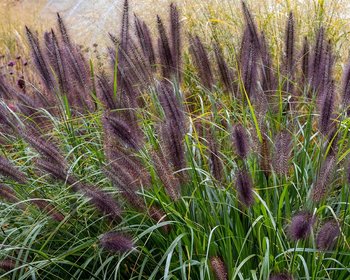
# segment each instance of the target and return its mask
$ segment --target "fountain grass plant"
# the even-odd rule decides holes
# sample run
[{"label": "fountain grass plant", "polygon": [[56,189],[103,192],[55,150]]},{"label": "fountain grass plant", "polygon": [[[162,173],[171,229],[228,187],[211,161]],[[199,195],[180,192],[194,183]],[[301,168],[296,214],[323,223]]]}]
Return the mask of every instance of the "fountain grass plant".
[{"label": "fountain grass plant", "polygon": [[348,106],[349,66],[340,75],[334,70],[340,62],[338,47],[326,22],[309,31],[307,38],[299,37],[298,12],[285,13],[284,33],[277,37],[258,23],[245,1],[235,12],[243,18],[231,40],[224,40],[225,32],[220,25],[210,24],[208,33],[199,33],[195,27],[188,30],[181,22],[181,13],[173,3],[170,7],[169,24],[161,17],[157,16],[157,37],[140,17],[133,17],[125,0],[120,35],[110,34],[110,64],[99,70],[76,46],[62,17],[58,14],[58,26],[40,37],[28,26],[25,31],[32,55],[29,66],[17,61],[8,63],[0,79],[0,120],[2,151],[0,159],[0,226],[0,267],[2,279],[316,279],[350,279],[349,210],[349,132]]}]

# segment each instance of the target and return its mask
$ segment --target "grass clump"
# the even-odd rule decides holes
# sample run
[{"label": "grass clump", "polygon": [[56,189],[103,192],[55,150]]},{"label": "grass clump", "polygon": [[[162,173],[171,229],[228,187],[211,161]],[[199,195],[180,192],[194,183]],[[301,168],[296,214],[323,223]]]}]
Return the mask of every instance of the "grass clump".
[{"label": "grass clump", "polygon": [[58,28],[47,31],[41,39],[27,26],[26,33],[32,55],[31,69],[20,66],[21,82],[5,71],[0,80],[1,105],[0,109],[2,152],[0,163],[1,228],[0,239],[2,248],[0,266],[4,279],[286,279],[349,279],[349,161],[347,88],[349,76],[345,69],[341,83],[333,72],[337,61],[326,26],[320,26],[314,35],[306,38],[298,56],[296,17],[294,11],[287,14],[283,47],[275,53],[268,33],[262,32],[246,2],[241,2],[244,23],[235,42],[222,41],[219,28],[212,26],[209,38],[190,33],[185,43],[180,12],[174,3],[170,7],[169,27],[157,16],[157,41],[145,22],[135,16],[134,26],[130,25],[129,4],[125,0],[120,35],[111,34],[110,65],[97,70],[74,43],[62,19],[58,14]]}]

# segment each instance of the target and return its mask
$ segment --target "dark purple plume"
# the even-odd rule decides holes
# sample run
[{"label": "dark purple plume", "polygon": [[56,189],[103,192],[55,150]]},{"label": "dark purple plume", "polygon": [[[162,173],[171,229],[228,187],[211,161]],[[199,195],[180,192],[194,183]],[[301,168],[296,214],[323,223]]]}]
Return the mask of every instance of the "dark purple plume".
[{"label": "dark purple plume", "polygon": [[137,195],[133,186],[127,185],[127,184],[130,180],[130,175],[126,174],[125,172],[121,172],[113,166],[113,171],[110,167],[104,169],[106,176],[110,179],[114,186],[120,190],[121,194],[130,205],[136,209],[141,212],[146,210],[146,206],[143,200]]},{"label": "dark purple plume", "polygon": [[180,27],[179,12],[176,5],[173,3],[171,3],[170,8],[170,20],[171,48],[173,61],[174,73],[176,77],[177,81],[181,81],[181,32]]},{"label": "dark purple plume", "polygon": [[222,181],[223,177],[223,164],[219,154],[219,141],[218,143],[217,138],[215,135],[213,130],[212,132],[210,127],[208,127],[207,132],[208,132],[207,136],[208,146],[209,161],[211,172],[214,178],[218,181]]},{"label": "dark purple plume", "polygon": [[212,72],[210,63],[207,52],[204,47],[203,44],[198,36],[193,37],[191,35],[189,38],[190,45],[189,49],[195,65],[198,71],[199,77],[201,81],[202,85],[208,89],[211,89],[214,83],[214,80]]},{"label": "dark purple plume", "polygon": [[14,166],[13,167],[12,163],[5,158],[1,156],[0,157],[0,174],[10,178],[22,184],[26,183],[27,181],[26,175],[19,170]]},{"label": "dark purple plume", "polygon": [[164,80],[158,84],[157,88],[158,98],[161,105],[164,111],[166,121],[173,121],[176,125],[179,133],[183,134],[185,130],[185,117],[183,105],[181,99],[180,101],[180,96],[177,95],[173,86],[170,82]]},{"label": "dark purple plume", "polygon": [[240,67],[241,79],[243,83],[243,87],[242,98],[244,99],[246,98],[245,91],[249,98],[255,96],[257,91],[258,65],[258,52],[251,33],[247,26],[244,31],[241,44],[240,55],[239,60],[240,58]]},{"label": "dark purple plume", "polygon": [[308,85],[309,81],[310,61],[310,46],[307,37],[304,37],[302,52],[302,63],[301,67],[302,77],[302,82],[304,86]]},{"label": "dark purple plume", "polygon": [[325,196],[327,192],[331,189],[330,185],[334,170],[336,163],[336,159],[333,155],[329,155],[322,164],[312,191],[311,195],[312,199],[316,202],[320,202]]},{"label": "dark purple plume", "polygon": [[1,184],[0,185],[0,197],[1,197],[6,200],[12,203],[16,203],[20,201],[19,200],[15,192],[9,187],[5,185]]},{"label": "dark purple plume", "polygon": [[110,110],[114,110],[117,109],[117,106],[115,98],[113,89],[113,85],[109,82],[109,80],[106,75],[106,74],[103,73],[97,77],[97,85],[98,83],[97,95],[99,99],[106,108]]},{"label": "dark purple plume", "polygon": [[156,61],[153,43],[150,31],[147,25],[144,21],[141,21],[136,15],[135,17],[135,23],[136,33],[139,43],[140,46],[144,56],[154,71],[156,67]]},{"label": "dark purple plume", "polygon": [[284,91],[290,94],[294,94],[294,80],[293,82],[294,76],[294,70],[295,64],[294,66],[295,60],[294,56],[295,50],[295,38],[294,21],[294,17],[292,12],[290,12],[288,19],[286,28],[285,43],[285,48],[284,63],[286,80],[284,84]]},{"label": "dark purple plume", "polygon": [[259,52],[261,48],[260,39],[258,34],[258,30],[253,18],[245,2],[246,1],[242,1],[242,7],[244,16],[246,23],[247,28],[248,30],[255,49]]},{"label": "dark purple plume", "polygon": [[157,23],[159,36],[158,43],[158,49],[163,76],[166,78],[170,78],[171,74],[173,73],[174,67],[174,61],[172,55],[171,48],[169,42],[168,36],[167,36],[165,28],[161,19],[158,15],[157,17]]},{"label": "dark purple plume", "polygon": [[62,164],[57,164],[57,162],[53,162],[52,160],[48,159],[45,157],[37,159],[35,161],[36,166],[38,167],[40,171],[44,171],[44,173],[48,173],[54,178],[59,180],[66,181],[68,177],[68,169],[66,165]]},{"label": "dark purple plume", "polygon": [[289,15],[286,28],[285,43],[285,59],[284,61],[286,69],[286,73],[290,74],[291,76],[294,69],[294,63],[295,43],[295,38],[294,21],[294,17],[292,12],[290,12]]},{"label": "dark purple plume", "polygon": [[34,127],[32,127],[26,126],[28,127],[24,130],[20,131],[20,134],[23,139],[28,143],[39,153],[40,153],[43,158],[49,162],[54,163],[52,164],[57,164],[57,168],[59,166],[67,166],[65,158],[61,155],[61,153],[59,149],[56,145],[51,142],[46,140],[45,137],[37,132]]},{"label": "dark purple plume", "polygon": [[287,175],[289,168],[289,160],[291,156],[292,150],[292,139],[290,133],[285,130],[280,132],[276,135],[276,137],[274,142],[275,144],[273,166],[274,169],[277,174],[282,174]]},{"label": "dark purple plume", "polygon": [[262,68],[262,88],[265,94],[272,96],[273,94],[276,89],[276,79],[273,67],[271,55],[267,40],[266,39],[265,35],[262,31],[261,38],[261,49],[262,65],[261,70]]},{"label": "dark purple plume", "polygon": [[232,137],[235,149],[235,151],[239,157],[243,159],[247,157],[249,153],[250,150],[249,137],[247,133],[245,128],[240,124],[233,126],[233,128]]},{"label": "dark purple plume", "polygon": [[120,67],[125,67],[125,61],[127,58],[129,47],[129,7],[128,0],[124,0],[123,12],[122,21],[120,37],[120,42],[118,50],[118,63],[122,66]]},{"label": "dark purple plume", "polygon": [[123,253],[132,250],[134,246],[134,244],[132,240],[129,236],[123,235],[117,232],[109,232],[104,234],[100,240],[100,246],[104,249],[111,252],[116,253]]},{"label": "dark purple plume", "polygon": [[55,74],[61,94],[65,94],[68,93],[68,81],[66,77],[66,70],[63,59],[62,55],[62,51],[59,45],[59,43],[55,34],[53,30],[50,31],[52,32],[46,32],[44,38],[45,38],[46,50],[46,54],[49,59],[50,65]]},{"label": "dark purple plume", "polygon": [[69,35],[68,34],[67,30],[62,18],[58,12],[57,15],[57,20],[60,33],[61,36],[64,43],[68,46],[72,47],[72,46]]},{"label": "dark purple plume", "polygon": [[184,134],[179,130],[178,123],[172,120],[165,120],[161,125],[160,129],[161,141],[165,156],[169,158],[169,160],[172,164],[174,171],[178,171],[184,169],[186,165],[185,155],[184,140]]},{"label": "dark purple plume", "polygon": [[320,229],[317,234],[316,240],[317,248],[324,251],[329,250],[331,250],[334,246],[338,237],[339,237],[340,233],[340,229],[338,224],[336,220],[332,219],[323,224],[323,225]]},{"label": "dark purple plume", "polygon": [[122,211],[118,204],[117,203],[110,194],[107,193],[100,190],[95,187],[87,186],[82,186],[84,187],[80,188],[84,194],[86,196],[90,198],[90,203],[96,207],[99,211],[106,215],[112,220],[120,220]]},{"label": "dark purple plume", "polygon": [[179,170],[185,168],[185,160],[184,139],[186,128],[184,111],[182,102],[178,98],[174,89],[170,83],[166,81],[164,81],[159,84],[157,88],[158,96],[159,101],[163,109],[165,115],[165,119],[161,125],[160,130],[161,138],[165,155],[167,156],[175,169],[175,170]]},{"label": "dark purple plume", "polygon": [[9,100],[13,98],[13,94],[16,92],[12,85],[9,82],[5,75],[2,75],[0,72],[0,98],[4,99],[5,100]]},{"label": "dark purple plume", "polygon": [[332,72],[334,60],[334,56],[333,55],[330,41],[327,42],[325,39],[325,31],[322,26],[318,31],[316,37],[316,43],[314,49],[312,61],[311,81],[311,85],[313,89],[316,94],[322,94],[327,88],[329,84],[332,80]]},{"label": "dark purple plume", "polygon": [[271,153],[270,144],[268,138],[265,133],[262,136],[262,141],[260,144],[260,165],[261,169],[264,173],[266,177],[268,177],[270,173],[271,169],[270,164],[271,166]]},{"label": "dark purple plume", "polygon": [[223,55],[222,51],[220,47],[216,42],[213,47],[217,64],[221,79],[226,91],[232,94],[234,94],[234,77],[233,72],[228,66]]},{"label": "dark purple plume", "polygon": [[15,269],[16,267],[16,261],[12,259],[7,258],[7,259],[0,260],[0,269],[4,271],[8,272]]},{"label": "dark purple plume", "polygon": [[133,126],[122,118],[123,117],[118,116],[114,113],[105,113],[102,120],[106,133],[110,135],[108,136],[116,138],[121,145],[137,150],[142,146],[143,141],[138,132],[133,129]]},{"label": "dark purple plume", "polygon": [[226,266],[224,262],[221,257],[215,256],[210,258],[210,263],[214,274],[217,280],[226,280],[228,279],[228,275]]},{"label": "dark purple plume", "polygon": [[305,239],[310,235],[313,225],[316,219],[314,215],[312,213],[305,211],[296,214],[292,217],[291,222],[289,225],[288,229],[288,233],[291,239],[295,241]]},{"label": "dark purple plume", "polygon": [[154,152],[152,154],[152,160],[156,171],[159,178],[163,184],[167,193],[173,201],[175,201],[179,199],[181,194],[180,193],[180,183],[179,179],[175,176],[174,175],[171,167],[166,159],[163,154]]},{"label": "dark purple plume", "polygon": [[349,112],[350,100],[350,63],[349,61],[344,70],[342,80],[342,107],[347,111],[345,112]]},{"label": "dark purple plume", "polygon": [[26,27],[26,31],[27,39],[28,39],[32,54],[35,66],[36,66],[37,70],[38,70],[43,82],[48,90],[50,90],[54,89],[54,85],[53,78],[50,71],[43,54],[40,46],[38,38],[32,32],[28,27]]},{"label": "dark purple plume", "polygon": [[239,170],[236,179],[236,185],[238,196],[239,201],[243,206],[248,208],[249,207],[254,203],[253,189],[253,185],[251,177],[251,176],[246,168]]},{"label": "dark purple plume", "polygon": [[269,280],[294,280],[293,276],[287,273],[274,273],[270,275]]},{"label": "dark purple plume", "polygon": [[37,206],[40,210],[46,213],[53,219],[58,222],[62,222],[64,220],[65,216],[61,213],[55,209],[55,208],[52,204],[47,201],[43,199],[33,199],[29,201]]},{"label": "dark purple plume", "polygon": [[327,86],[325,92],[321,94],[319,101],[320,112],[319,123],[319,128],[320,132],[324,135],[326,135],[330,132],[332,123],[333,111],[335,99],[334,94],[334,81],[331,81]]}]

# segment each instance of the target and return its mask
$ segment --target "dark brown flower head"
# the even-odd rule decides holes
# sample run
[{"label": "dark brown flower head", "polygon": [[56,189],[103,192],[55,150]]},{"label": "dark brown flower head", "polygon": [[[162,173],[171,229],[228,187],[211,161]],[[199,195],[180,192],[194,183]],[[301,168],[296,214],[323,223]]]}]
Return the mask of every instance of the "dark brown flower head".
[{"label": "dark brown flower head", "polygon": [[321,77],[322,61],[324,61],[325,51],[325,31],[323,27],[321,26],[318,31],[316,37],[316,41],[313,54],[312,61],[311,77],[312,87],[316,92],[319,88]]},{"label": "dark brown flower head", "polygon": [[35,205],[42,211],[46,212],[47,214],[51,216],[51,218],[58,222],[62,222],[64,219],[65,218],[63,214],[56,210],[54,206],[47,201],[43,199],[32,199],[31,202]]},{"label": "dark brown flower head", "polygon": [[349,110],[350,102],[350,63],[349,61],[344,70],[342,80],[342,96],[343,94],[342,104],[343,108],[348,112],[350,112]]},{"label": "dark brown flower head", "polygon": [[285,60],[286,66],[285,64],[286,70],[287,72],[291,72],[293,70],[294,64],[294,57],[295,41],[294,32],[295,34],[294,25],[294,17],[292,12],[290,12],[289,15],[286,28],[286,34],[285,41],[286,39],[285,48]]},{"label": "dark brown flower head", "polygon": [[137,133],[130,124],[130,123],[117,116],[114,114],[104,114],[103,119],[104,128],[106,132],[111,134],[111,136],[115,137],[119,142],[121,144],[124,146],[137,150],[140,148],[142,140]]},{"label": "dark brown flower head", "polygon": [[167,78],[170,78],[170,76],[173,72],[174,66],[173,56],[172,55],[168,37],[163,23],[160,17],[157,14],[157,23],[159,36],[158,41],[158,49],[160,60],[160,64],[161,62],[163,76]]},{"label": "dark brown flower head", "polygon": [[11,259],[5,259],[0,261],[0,269],[7,272],[12,270],[16,268],[16,261]]},{"label": "dark brown flower head", "polygon": [[[17,203],[21,200],[19,200],[16,193],[9,187],[5,185],[0,184],[0,197],[12,203]],[[22,209],[24,209],[24,208],[23,204],[19,204],[18,207]]]},{"label": "dark brown flower head", "polygon": [[322,164],[315,183],[311,194],[312,199],[316,202],[320,202],[325,196],[327,192],[331,189],[330,186],[331,181],[333,174],[334,168],[336,163],[336,159],[331,153],[325,160]]},{"label": "dark brown flower head", "polygon": [[154,152],[152,152],[152,160],[156,171],[159,178],[162,182],[166,190],[166,191],[171,198],[171,199],[175,201],[179,199],[180,197],[180,183],[177,177],[175,176],[174,176],[173,172],[169,163],[166,159],[163,154]]},{"label": "dark brown flower head", "polygon": [[212,131],[210,127],[208,127],[207,130],[208,134],[207,135],[208,148],[208,153],[209,161],[211,172],[213,176],[217,181],[221,181],[223,178],[223,165],[222,161],[220,157],[220,145],[218,140],[216,136],[215,135],[215,131]]},{"label": "dark brown flower head", "polygon": [[171,39],[171,49],[173,61],[173,65],[174,69],[173,71],[175,75],[177,80],[180,81],[181,79],[180,73],[181,59],[181,37],[180,30],[181,24],[180,26],[179,12],[176,5],[173,2],[170,6],[170,27],[171,33],[170,31]]},{"label": "dark brown flower head", "polygon": [[238,198],[241,204],[246,207],[250,207],[254,202],[253,189],[253,185],[252,180],[250,175],[246,169],[243,169],[238,172],[236,180],[236,185],[238,196]]},{"label": "dark brown flower head", "polygon": [[144,21],[141,21],[135,14],[135,24],[136,34],[142,51],[144,56],[154,71],[156,62],[155,53],[153,45],[153,41],[152,41],[150,29]]},{"label": "dark brown flower head", "polygon": [[310,235],[311,231],[312,228],[316,218],[313,214],[309,212],[304,211],[298,213],[293,216],[290,224],[288,228],[288,232],[291,239],[295,241],[305,239]]},{"label": "dark brown flower head", "polygon": [[20,183],[26,183],[27,180],[25,174],[23,173],[14,166],[13,166],[11,162],[10,162],[5,158],[0,156],[0,174],[8,177]]},{"label": "dark brown flower head", "polygon": [[104,249],[111,252],[118,253],[123,253],[131,250],[134,246],[134,244],[131,238],[127,236],[121,234],[117,232],[109,232],[104,234],[100,240],[100,246]]},{"label": "dark brown flower head", "polygon": [[[149,217],[158,223],[160,223],[166,221],[166,213],[161,209],[155,206],[151,206],[148,210],[148,213]],[[162,228],[165,233],[169,233],[171,229],[171,226],[168,224],[162,227]]]},{"label": "dark brown flower head", "polygon": [[229,68],[225,60],[222,50],[219,45],[220,44],[215,43],[213,47],[218,68],[220,74],[221,80],[224,86],[226,91],[232,94],[234,94],[234,86],[233,81],[234,83],[234,77],[233,72]]},{"label": "dark brown flower head", "polygon": [[35,160],[35,163],[38,168],[41,172],[39,173],[49,173],[49,175],[56,179],[64,181],[66,181],[66,180],[68,176],[68,170],[65,166],[59,165],[56,163],[49,160],[44,157],[43,158],[39,158]]},{"label": "dark brown flower head", "polygon": [[84,193],[85,195],[91,199],[90,202],[92,204],[101,212],[106,215],[112,220],[117,219],[115,220],[119,220],[121,216],[121,210],[119,206],[112,196],[107,193],[90,186],[85,186],[80,188]]},{"label": "dark brown flower head", "polygon": [[275,147],[273,165],[274,169],[277,174],[287,174],[289,169],[289,165],[288,165],[292,150],[292,141],[290,133],[286,131],[280,131],[282,132],[278,133],[275,139]]},{"label": "dark brown flower head", "polygon": [[304,38],[302,53],[302,81],[304,85],[304,86],[308,84],[309,80],[310,62],[310,48],[309,43],[307,37]]},{"label": "dark brown flower head", "polygon": [[252,39],[252,41],[256,50],[260,51],[261,48],[260,39],[258,35],[258,29],[252,15],[251,14],[245,2],[246,1],[242,1],[242,5],[244,17],[245,17],[246,25],[250,34],[250,36]]},{"label": "dark brown flower head", "polygon": [[14,61],[10,61],[8,64],[9,67],[13,67],[15,64],[15,62]]},{"label": "dark brown flower head", "polygon": [[250,150],[249,139],[248,135],[245,129],[242,125],[239,124],[234,126],[232,135],[235,148],[235,150],[238,156],[243,159],[247,157],[249,153]]},{"label": "dark brown flower head", "polygon": [[294,278],[290,274],[286,273],[273,273],[275,274],[270,275],[269,280],[293,280]]},{"label": "dark brown flower head", "polygon": [[320,110],[319,125],[319,129],[322,134],[326,135],[330,132],[333,114],[334,102],[335,102],[334,91],[334,81],[331,81],[326,87],[324,92],[321,92],[320,101]]},{"label": "dark brown flower head", "polygon": [[228,278],[226,265],[225,264],[221,257],[215,256],[210,258],[210,263],[215,276],[217,280],[227,280]]},{"label": "dark brown flower head", "polygon": [[207,89],[211,89],[214,83],[214,79],[213,74],[211,69],[211,65],[208,56],[208,54],[202,42],[198,36],[192,37],[191,35],[189,38],[190,45],[190,49],[189,49],[195,65],[199,73],[199,77],[203,86],[207,88]]},{"label": "dark brown flower head", "polygon": [[31,48],[33,60],[36,67],[41,77],[43,82],[48,90],[53,90],[54,86],[53,78],[45,59],[38,39],[27,26],[26,28],[26,32],[28,41]]},{"label": "dark brown flower head", "polygon": [[265,33],[262,32],[261,37],[261,45],[262,67],[262,85],[261,85],[264,92],[266,94],[271,96],[273,94],[276,87],[276,79],[273,68],[271,54],[270,49],[268,43],[266,39]]},{"label": "dark brown flower head", "polygon": [[246,27],[243,34],[242,39],[239,59],[241,76],[244,88],[241,93],[242,93],[242,98],[245,99],[246,95],[250,98],[256,95],[257,91],[258,71],[258,61],[260,51],[256,50],[256,44],[248,27]]},{"label": "dark brown flower head", "polygon": [[324,224],[320,229],[317,235],[316,240],[317,248],[321,250],[330,250],[334,247],[336,240],[340,234],[340,231],[339,226],[336,220],[332,219]]}]

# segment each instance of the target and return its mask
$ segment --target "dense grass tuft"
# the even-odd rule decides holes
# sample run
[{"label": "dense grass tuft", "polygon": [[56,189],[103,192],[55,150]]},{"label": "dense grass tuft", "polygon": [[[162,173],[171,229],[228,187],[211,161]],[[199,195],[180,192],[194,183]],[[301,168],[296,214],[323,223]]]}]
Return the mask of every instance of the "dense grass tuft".
[{"label": "dense grass tuft", "polygon": [[349,174],[349,66],[340,75],[334,70],[338,68],[337,46],[326,23],[320,20],[318,28],[308,30],[307,36],[299,35],[298,12],[287,11],[279,36],[275,36],[261,24],[246,2],[242,2],[241,21],[234,29],[238,33],[229,40],[222,39],[230,32],[211,22],[209,33],[194,32],[198,28],[182,24],[183,16],[175,4],[170,5],[168,22],[158,15],[156,19],[156,32],[138,17],[131,18],[130,5],[125,0],[119,36],[110,33],[109,62],[99,68],[76,46],[63,17],[57,15],[58,26],[40,36],[27,26],[26,31],[32,59],[25,65],[21,58],[5,67],[0,77],[0,138],[2,145],[0,160],[0,226],[0,268],[3,279],[325,279],[350,279]]}]

